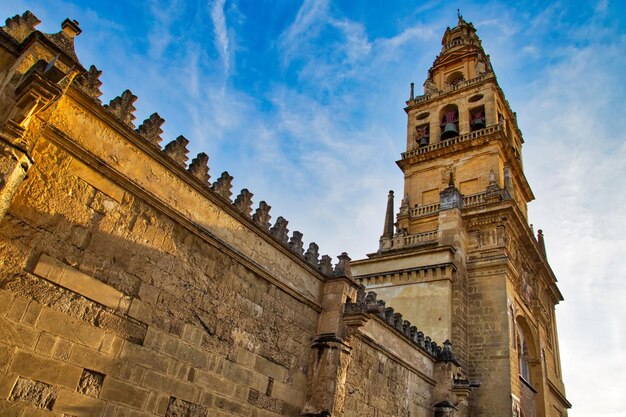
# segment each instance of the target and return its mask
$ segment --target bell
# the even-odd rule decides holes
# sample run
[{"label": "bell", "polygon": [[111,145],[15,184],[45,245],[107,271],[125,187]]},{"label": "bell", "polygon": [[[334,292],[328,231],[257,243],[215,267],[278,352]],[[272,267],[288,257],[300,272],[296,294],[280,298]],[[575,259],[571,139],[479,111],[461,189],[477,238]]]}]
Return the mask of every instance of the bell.
[{"label": "bell", "polygon": [[472,120],[471,124],[472,130],[477,130],[482,129],[486,127],[485,120],[485,119],[481,117],[482,118],[477,118],[473,120]]},{"label": "bell", "polygon": [[428,136],[424,136],[420,138],[419,143],[419,147],[427,146],[429,143],[429,138]]},{"label": "bell", "polygon": [[443,140],[451,138],[459,135],[459,133],[454,123],[447,123],[445,126],[443,133],[442,131],[441,139]]}]

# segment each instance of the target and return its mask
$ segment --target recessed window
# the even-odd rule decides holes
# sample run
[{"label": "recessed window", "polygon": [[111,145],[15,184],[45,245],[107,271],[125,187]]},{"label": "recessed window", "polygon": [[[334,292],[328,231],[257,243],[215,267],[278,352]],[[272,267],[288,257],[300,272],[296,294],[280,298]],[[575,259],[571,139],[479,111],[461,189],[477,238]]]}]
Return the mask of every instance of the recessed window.
[{"label": "recessed window", "polygon": [[473,96],[468,99],[468,102],[473,103],[482,100],[484,96],[482,94],[478,94]]},{"label": "recessed window", "polygon": [[429,112],[425,112],[420,114],[415,118],[418,120],[422,120],[427,118],[430,114]]},{"label": "recessed window", "polygon": [[474,131],[482,129],[486,127],[486,122],[484,106],[480,106],[475,108],[470,109],[469,113],[470,117],[470,131]]}]

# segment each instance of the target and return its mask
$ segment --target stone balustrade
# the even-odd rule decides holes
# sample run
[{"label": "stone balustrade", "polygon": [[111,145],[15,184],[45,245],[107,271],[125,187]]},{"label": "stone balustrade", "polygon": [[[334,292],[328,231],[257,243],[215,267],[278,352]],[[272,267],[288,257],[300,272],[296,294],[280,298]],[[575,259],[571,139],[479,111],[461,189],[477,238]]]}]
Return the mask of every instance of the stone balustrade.
[{"label": "stone balustrade", "polygon": [[414,218],[438,213],[440,208],[440,204],[438,202],[433,204],[413,207],[409,211],[410,218]]},{"label": "stone balustrade", "polygon": [[423,154],[436,150],[441,149],[463,142],[486,136],[502,130],[502,125],[498,124],[464,134],[436,143],[415,149],[402,153],[402,159],[406,159],[415,156]]}]

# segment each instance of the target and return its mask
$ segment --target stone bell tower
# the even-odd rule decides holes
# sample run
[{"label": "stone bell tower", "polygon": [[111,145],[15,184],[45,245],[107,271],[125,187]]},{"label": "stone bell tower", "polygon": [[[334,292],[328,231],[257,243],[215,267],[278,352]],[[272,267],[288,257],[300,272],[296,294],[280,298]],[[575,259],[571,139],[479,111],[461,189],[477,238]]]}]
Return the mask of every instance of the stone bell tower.
[{"label": "stone bell tower", "polygon": [[444,32],[441,51],[428,71],[423,95],[415,95],[413,83],[405,109],[407,116],[406,150],[397,163],[404,175],[403,196],[394,220],[394,194],[390,192],[378,251],[352,263],[352,270],[357,279],[440,343],[447,339],[451,340],[458,358],[472,379],[482,384],[470,401],[470,416],[507,416],[542,417],[565,416],[570,405],[564,394],[555,319],[555,306],[563,299],[547,259],[541,230],[535,235],[527,218],[527,203],[535,198],[522,170],[522,137],[515,116],[499,86],[490,61],[473,26],[459,15],[457,26]]}]

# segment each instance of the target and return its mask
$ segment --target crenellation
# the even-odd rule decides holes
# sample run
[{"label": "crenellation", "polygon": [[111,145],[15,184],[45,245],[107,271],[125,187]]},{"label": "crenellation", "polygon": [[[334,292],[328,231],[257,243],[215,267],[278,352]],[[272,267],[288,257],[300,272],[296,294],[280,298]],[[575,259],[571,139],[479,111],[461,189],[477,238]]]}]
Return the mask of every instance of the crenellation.
[{"label": "crenellation", "polygon": [[101,104],[100,96],[102,95],[100,88],[102,84],[102,81],[100,81],[100,76],[102,75],[102,71],[97,69],[95,65],[91,65],[89,69],[81,75],[76,78],[75,82],[79,89],[85,93],[95,101],[99,104]]},{"label": "crenellation", "polygon": [[319,263],[319,246],[314,242],[310,242],[305,254],[304,255],[306,261],[311,265],[315,267],[317,267]]},{"label": "crenellation", "polygon": [[11,18],[7,18],[5,22],[5,26],[1,29],[15,39],[19,43],[23,42],[29,35],[35,31],[35,27],[39,25],[41,22],[33,13],[27,10],[21,15],[16,15]]},{"label": "crenellation", "polygon": [[328,276],[332,275],[333,271],[332,262],[332,258],[328,255],[323,255],[320,260],[319,267],[318,265],[318,270],[323,274],[327,276]]},{"label": "crenellation", "polygon": [[289,230],[287,229],[288,221],[281,216],[279,216],[276,221],[274,225],[270,230],[271,235],[273,236],[281,242],[286,245],[289,239],[288,234]]},{"label": "crenellation", "polygon": [[304,252],[303,243],[302,239],[303,235],[302,233],[298,231],[293,231],[292,236],[289,241],[288,245],[293,252],[294,252],[300,256],[304,256]]},{"label": "crenellation", "polygon": [[136,130],[140,135],[150,143],[156,147],[160,148],[160,143],[162,140],[161,135],[164,131],[160,128],[166,120],[162,119],[157,112],[150,114],[149,118],[144,120],[143,122]]},{"label": "crenellation", "polygon": [[244,188],[236,198],[234,202],[233,201],[233,206],[247,217],[252,219],[252,204],[253,204],[252,200],[253,194],[248,189]]},{"label": "crenellation", "polygon": [[187,147],[190,141],[183,136],[184,135],[179,135],[176,139],[170,142],[164,147],[163,152],[175,162],[182,167],[186,169],[186,164],[188,159],[187,155],[189,151]]},{"label": "crenellation", "polygon": [[137,118],[134,115],[135,110],[134,104],[137,99],[137,96],[133,95],[131,91],[127,89],[121,95],[116,97],[110,101],[108,105],[103,106],[109,111],[121,122],[129,127],[134,129],[133,121]]},{"label": "crenellation", "polygon": [[253,216],[252,217],[253,221],[264,229],[269,231],[271,224],[270,222],[271,216],[269,213],[271,208],[265,201],[261,201]]},{"label": "crenellation", "polygon": [[210,179],[208,162],[210,157],[205,153],[201,152],[194,158],[189,166],[188,171],[191,175],[198,179],[205,185],[210,185],[209,181]]},{"label": "crenellation", "polygon": [[219,178],[215,181],[211,187],[213,191],[226,200],[230,202],[232,193],[231,190],[233,177],[226,171],[224,171]]}]

